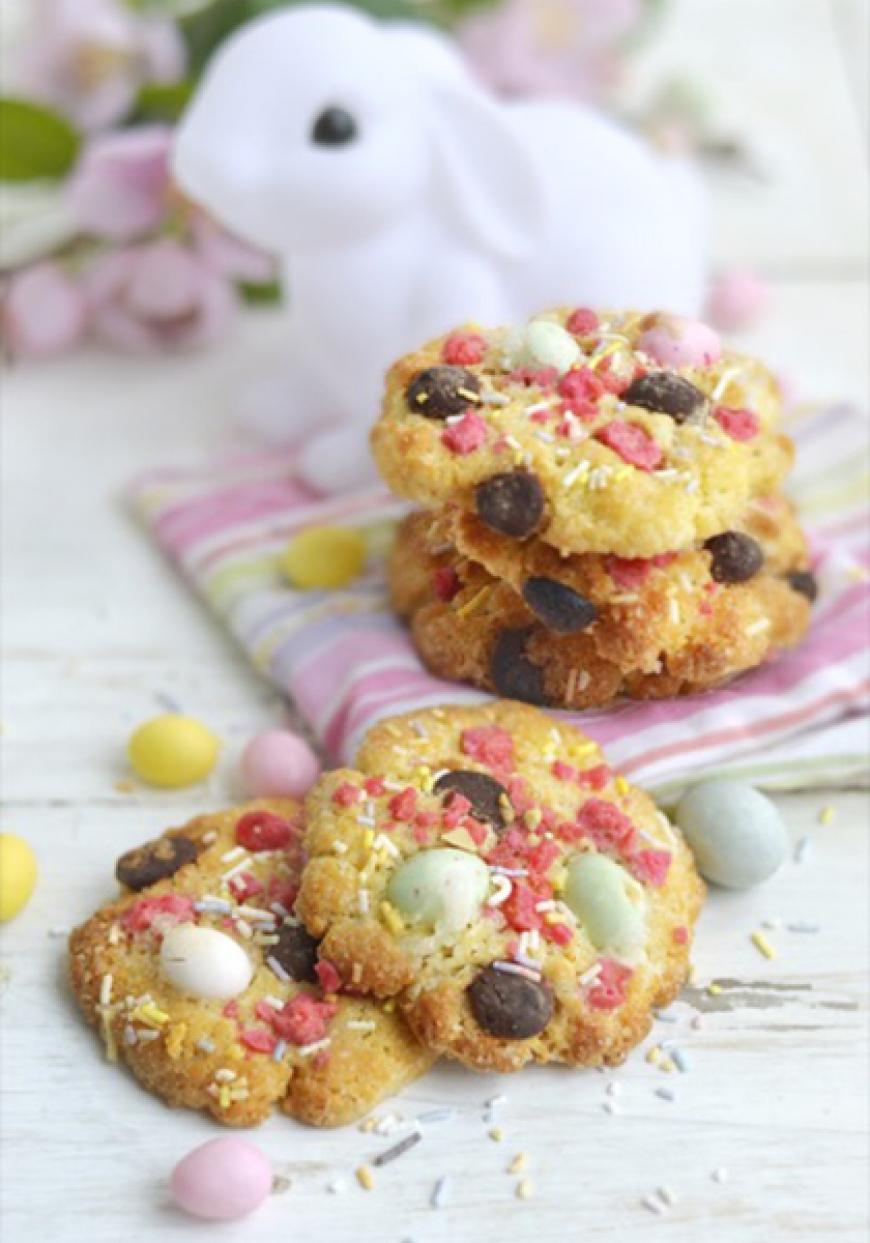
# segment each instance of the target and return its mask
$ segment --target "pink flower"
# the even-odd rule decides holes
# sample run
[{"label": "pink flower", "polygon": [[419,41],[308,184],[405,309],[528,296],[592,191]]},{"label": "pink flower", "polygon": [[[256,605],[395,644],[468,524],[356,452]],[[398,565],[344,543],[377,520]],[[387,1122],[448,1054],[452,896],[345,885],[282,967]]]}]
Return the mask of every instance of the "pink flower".
[{"label": "pink flower", "polygon": [[505,0],[505,2],[469,19],[458,31],[459,42],[479,75],[491,88],[509,95],[547,95],[599,100],[618,78],[620,69],[620,43],[641,19],[645,0]]},{"label": "pink flower", "polygon": [[263,252],[252,247],[224,230],[209,217],[197,209],[191,215],[190,226],[194,246],[204,263],[215,272],[231,280],[259,284],[263,284],[273,280],[277,274],[276,260]]},{"label": "pink flower", "polygon": [[141,351],[170,347],[183,348],[206,344],[221,336],[233,318],[237,303],[234,289],[226,279],[209,268],[198,254],[174,239],[161,239],[101,256],[93,264],[85,277],[95,334],[105,342],[128,350]]},{"label": "pink flower", "polygon": [[141,84],[148,82],[175,82],[184,75],[185,57],[183,42],[175,25],[168,20],[139,15],[115,0],[30,0],[27,25],[13,72],[12,90],[57,107],[84,129],[95,130],[110,125],[128,115]]},{"label": "pink flower", "polygon": [[81,289],[57,263],[44,262],[22,270],[10,279],[0,306],[0,332],[5,350],[15,356],[46,357],[68,350],[82,338],[87,324],[87,304]]},{"label": "pink flower", "polygon": [[81,232],[119,241],[127,241],[153,230],[160,222],[166,210],[170,186],[168,161],[172,135],[170,127],[155,125],[107,133],[91,141],[67,185],[66,197],[69,210]]}]

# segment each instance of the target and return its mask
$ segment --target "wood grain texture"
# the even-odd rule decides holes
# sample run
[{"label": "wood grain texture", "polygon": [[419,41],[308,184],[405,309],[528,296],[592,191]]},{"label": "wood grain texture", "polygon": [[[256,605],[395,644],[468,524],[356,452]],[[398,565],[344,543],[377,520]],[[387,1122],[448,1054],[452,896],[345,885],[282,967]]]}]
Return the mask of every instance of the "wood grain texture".
[{"label": "wood grain texture", "polygon": [[[65,940],[58,936],[112,893],[112,862],[120,851],[204,807],[216,807],[239,794],[234,773],[238,750],[252,731],[282,718],[283,707],[185,591],[125,513],[122,486],[137,469],[166,460],[195,458],[230,435],[229,393],[282,343],[281,316],[251,313],[229,346],[204,355],[141,362],[92,352],[40,368],[22,367],[4,381],[3,442],[3,827],[27,836],[40,856],[41,882],[27,911],[1,931],[2,993],[0,1227],[3,1243],[106,1243],[202,1239],[208,1229],[181,1217],[167,1201],[166,1175],[180,1155],[217,1132],[206,1120],[169,1111],[104,1062],[94,1034],[79,1021],[64,983]],[[863,795],[840,793],[780,799],[794,841],[813,839],[806,856],[750,895],[713,894],[702,919],[696,952],[697,980],[646,1044],[676,1038],[692,1064],[688,1073],[663,1073],[637,1055],[616,1073],[532,1071],[512,1079],[476,1076],[445,1065],[409,1090],[394,1106],[407,1120],[434,1108],[455,1107],[454,1120],[428,1124],[416,1149],[377,1173],[375,1191],[362,1192],[352,1170],[403,1134],[317,1133],[276,1117],[255,1138],[293,1185],[247,1221],[216,1230],[221,1239],[251,1243],[309,1237],[336,1243],[546,1242],[579,1238],[613,1243],[656,1232],[678,1243],[860,1242],[867,1238],[867,1086],[868,806]],[[774,275],[772,313],[743,339],[793,376],[803,396],[865,401],[868,386],[865,197],[857,114],[843,68],[844,24],[822,0],[684,0],[676,4],[668,43],[650,55],[650,64],[682,63],[720,83],[727,103],[781,141],[786,175],[767,195],[715,179],[719,260],[758,262]],[[132,726],[170,701],[201,717],[226,740],[220,768],[204,789],[173,794],[118,791],[124,741]],[[520,1203],[506,1164],[527,1150],[534,1198]],[[503,1143],[488,1140],[483,1102],[500,1092]],[[640,1201],[663,1184],[677,1197],[665,1216],[656,1218]],[[767,962],[748,940],[765,919],[779,956]],[[435,1179],[446,1173],[453,1183],[443,1209],[428,1206]],[[833,825],[818,825],[818,810],[828,802],[838,809]],[[335,1176],[347,1183],[343,1196],[325,1190]],[[788,931],[796,921],[819,925],[816,933]]]}]

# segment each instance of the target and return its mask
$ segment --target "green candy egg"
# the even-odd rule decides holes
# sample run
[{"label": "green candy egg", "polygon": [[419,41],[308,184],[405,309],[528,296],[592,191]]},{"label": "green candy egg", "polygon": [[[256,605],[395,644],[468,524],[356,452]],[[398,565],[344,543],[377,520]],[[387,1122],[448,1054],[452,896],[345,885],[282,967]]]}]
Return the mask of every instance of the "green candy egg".
[{"label": "green candy egg", "polygon": [[631,897],[640,892],[639,886],[622,867],[603,854],[585,853],[574,856],[568,864],[563,898],[584,928],[596,948],[608,950],[622,956],[631,956],[644,946],[646,936],[643,904]]},{"label": "green candy egg", "polygon": [[582,352],[573,336],[560,325],[548,320],[538,319],[530,322],[526,329],[525,336],[526,350],[535,364],[544,367],[553,367],[560,374],[567,372],[581,357]]},{"label": "green candy egg", "polygon": [[489,870],[481,859],[464,851],[451,848],[435,848],[419,852],[398,868],[391,878],[387,888],[387,898],[409,921],[430,923],[445,931],[455,931],[466,926],[475,916],[489,891]]}]

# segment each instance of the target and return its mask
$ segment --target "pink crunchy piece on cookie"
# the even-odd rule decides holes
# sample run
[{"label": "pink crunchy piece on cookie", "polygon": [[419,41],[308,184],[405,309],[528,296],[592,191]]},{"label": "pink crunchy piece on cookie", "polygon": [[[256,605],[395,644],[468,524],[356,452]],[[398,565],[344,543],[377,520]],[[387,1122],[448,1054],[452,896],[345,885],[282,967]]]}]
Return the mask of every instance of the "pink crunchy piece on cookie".
[{"label": "pink crunchy piece on cookie", "polygon": [[479,449],[484,443],[487,437],[488,425],[481,415],[474,411],[467,411],[458,421],[447,426],[442,433],[441,439],[444,446],[452,452],[460,456],[465,456]]},{"label": "pink crunchy piece on cookie", "polygon": [[468,728],[462,731],[460,742],[461,749],[464,754],[491,768],[498,769],[509,767],[513,763],[514,751],[513,739],[509,733],[495,724]]},{"label": "pink crunchy piece on cookie", "polygon": [[597,402],[606,389],[600,377],[588,367],[579,367],[568,371],[560,380],[557,386],[557,392],[565,401],[570,408],[575,409],[584,417],[591,403]]},{"label": "pink crunchy piece on cookie", "polygon": [[326,1036],[329,1022],[337,1011],[337,1006],[332,1003],[319,1002],[307,994],[299,994],[284,1005],[280,1011],[276,1011],[272,1018],[272,1025],[275,1032],[283,1039],[294,1045],[303,1046],[317,1042]]},{"label": "pink crunchy piece on cookie", "polygon": [[590,797],[583,805],[578,813],[577,820],[580,826],[599,849],[612,849],[624,854],[632,850],[637,835],[629,817],[611,802]]},{"label": "pink crunchy piece on cookie", "polygon": [[327,959],[320,959],[315,965],[315,972],[319,983],[324,993],[334,993],[340,990],[342,982],[338,971],[332,962]]},{"label": "pink crunchy piece on cookie", "polygon": [[606,1010],[617,1008],[625,1002],[627,985],[633,973],[632,969],[612,959],[601,959],[600,964],[601,970],[586,992],[586,999],[592,1008]]},{"label": "pink crunchy piece on cookie", "polygon": [[391,797],[388,804],[389,813],[398,821],[411,822],[414,818],[417,807],[417,792],[414,788],[409,786]]},{"label": "pink crunchy piece on cookie", "polygon": [[662,451],[659,445],[638,425],[615,419],[595,433],[595,438],[615,452],[624,461],[640,470],[649,472],[656,468],[662,460]]},{"label": "pink crunchy piece on cookie", "polygon": [[124,930],[130,934],[148,931],[159,916],[159,926],[164,929],[177,923],[194,921],[196,917],[193,899],[184,895],[169,893],[156,896],[141,897],[120,916],[120,923]]},{"label": "pink crunchy piece on cookie", "polygon": [[747,409],[719,407],[713,411],[713,416],[716,421],[731,438],[739,442],[744,442],[752,439],[760,432],[760,420],[757,414]]},{"label": "pink crunchy piece on cookie", "polygon": [[433,576],[433,589],[438,600],[444,603],[448,603],[452,601],[461,589],[461,581],[455,569],[449,566],[443,566],[436,569]]},{"label": "pink crunchy piece on cookie", "polygon": [[277,1043],[275,1035],[264,1028],[252,1027],[241,1030],[238,1037],[240,1043],[245,1047],[253,1051],[268,1054],[272,1053]]},{"label": "pink crunchy piece on cookie", "polygon": [[346,808],[352,806],[359,801],[361,794],[360,788],[349,782],[341,782],[336,788],[332,795],[332,801],[335,805]]},{"label": "pink crunchy piece on cookie", "polygon": [[660,887],[665,883],[671,862],[672,856],[670,851],[655,849],[643,849],[632,854],[628,860],[628,867],[637,880],[656,888]]},{"label": "pink crunchy piece on cookie", "polygon": [[599,318],[595,311],[590,308],[578,307],[570,314],[566,322],[567,331],[578,336],[585,336],[595,331],[599,325]]},{"label": "pink crunchy piece on cookie", "polygon": [[449,365],[466,366],[479,364],[483,359],[487,349],[487,340],[478,333],[460,331],[452,334],[445,341],[442,352],[443,361]]}]

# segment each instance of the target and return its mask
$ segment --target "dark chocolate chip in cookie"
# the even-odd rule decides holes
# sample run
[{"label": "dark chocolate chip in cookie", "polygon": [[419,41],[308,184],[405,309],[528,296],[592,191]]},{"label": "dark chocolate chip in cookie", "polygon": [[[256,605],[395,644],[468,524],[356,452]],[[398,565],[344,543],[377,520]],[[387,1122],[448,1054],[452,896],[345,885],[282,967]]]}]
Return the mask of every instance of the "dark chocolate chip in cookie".
[{"label": "dark chocolate chip in cookie", "polygon": [[303,927],[286,924],[280,927],[277,933],[278,939],[276,943],[268,947],[268,953],[289,976],[293,981],[315,983],[317,979],[315,969],[317,958],[318,940],[310,935]]},{"label": "dark chocolate chip in cookie", "polygon": [[547,704],[544,688],[543,671],[526,656],[525,650],[528,639],[533,632],[530,627],[504,630],[497,637],[490,658],[490,675],[495,689],[500,696],[540,706]]},{"label": "dark chocolate chip in cookie", "polygon": [[409,384],[406,393],[406,402],[412,412],[429,418],[442,420],[466,410],[470,405],[477,404],[480,385],[474,374],[463,367],[440,365],[422,370]]},{"label": "dark chocolate chip in cookie", "polygon": [[498,474],[480,483],[475,490],[475,504],[478,515],[486,525],[497,532],[515,538],[522,538],[529,535],[538,527],[544,512],[544,493],[540,482],[536,476],[526,471],[517,471]]},{"label": "dark chocolate chip in cookie", "polygon": [[711,574],[714,580],[721,583],[736,583],[746,581],[754,576],[761,568],[764,558],[760,546],[753,538],[742,532],[726,531],[707,540],[703,546],[711,555]]},{"label": "dark chocolate chip in cookie", "polygon": [[139,891],[175,874],[180,868],[196,859],[198,854],[198,846],[192,839],[180,834],[154,839],[125,853],[116,862],[115,875],[120,883],[135,891]]},{"label": "dark chocolate chip in cookie", "polygon": [[505,827],[504,800],[508,800],[507,790],[498,781],[486,774],[469,770],[455,770],[444,773],[434,784],[433,789],[435,793],[456,792],[465,797],[471,804],[470,814],[476,819],[491,825],[494,829],[499,830]]},{"label": "dark chocolate chip in cookie", "polygon": [[486,1032],[501,1039],[516,1040],[527,1039],[537,1035],[545,1028],[553,1014],[553,994],[548,985],[517,974],[502,971],[494,966],[489,966],[479,973],[468,989],[469,1002],[476,1021]]},{"label": "dark chocolate chip in cookie", "polygon": [[701,409],[706,401],[705,394],[689,381],[674,373],[666,371],[653,371],[635,379],[620,397],[628,405],[639,406],[652,412],[669,414],[678,424],[686,421],[692,414]]},{"label": "dark chocolate chip in cookie", "polygon": [[572,634],[584,630],[596,620],[597,612],[595,605],[580,593],[561,583],[544,577],[532,577],[525,582],[522,594],[527,605],[547,628],[558,634]]},{"label": "dark chocolate chip in cookie", "polygon": [[792,571],[787,576],[788,584],[793,590],[805,596],[811,603],[816,600],[818,593],[818,585],[815,576],[810,570]]}]

